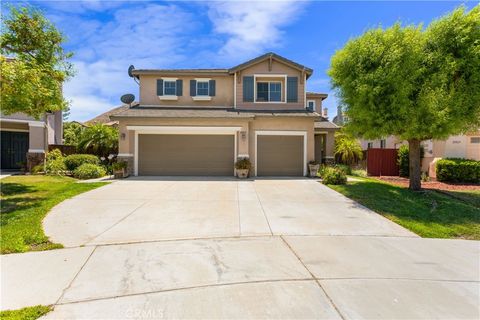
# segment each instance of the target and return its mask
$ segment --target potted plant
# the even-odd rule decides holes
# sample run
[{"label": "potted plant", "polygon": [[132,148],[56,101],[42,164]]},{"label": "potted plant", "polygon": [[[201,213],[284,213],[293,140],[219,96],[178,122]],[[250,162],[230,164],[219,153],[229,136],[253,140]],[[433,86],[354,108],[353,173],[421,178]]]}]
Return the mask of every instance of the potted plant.
[{"label": "potted plant", "polygon": [[308,164],[309,169],[310,177],[317,177],[319,169],[320,169],[320,163],[319,163],[315,161],[310,161]]},{"label": "potted plant", "polygon": [[119,161],[121,162],[116,162],[112,164],[113,174],[114,174],[114,178],[118,179],[120,178],[124,178],[128,176],[128,174],[126,170],[127,168],[127,162],[123,161]]},{"label": "potted plant", "polygon": [[237,173],[238,178],[247,178],[251,167],[251,163],[249,159],[247,158],[240,158],[242,159],[238,159],[235,164],[235,168]]}]

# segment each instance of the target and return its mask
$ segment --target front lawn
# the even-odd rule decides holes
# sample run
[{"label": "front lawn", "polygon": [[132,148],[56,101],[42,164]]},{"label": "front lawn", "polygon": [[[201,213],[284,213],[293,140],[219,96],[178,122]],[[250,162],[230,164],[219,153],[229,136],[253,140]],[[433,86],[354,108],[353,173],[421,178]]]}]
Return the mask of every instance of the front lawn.
[{"label": "front lawn", "polygon": [[480,209],[470,202],[462,200],[430,190],[415,192],[403,187],[393,185],[373,179],[356,177],[357,181],[350,181],[345,185],[328,185],[333,189],[354,200],[406,228],[423,237],[434,238],[456,238],[480,240]]},{"label": "front lawn", "polygon": [[38,306],[28,307],[16,310],[8,310],[0,312],[0,319],[5,320],[33,320],[37,319],[51,311],[52,307],[39,305]]},{"label": "front lawn", "polygon": [[57,248],[62,248],[61,244],[51,243],[48,238],[44,233],[42,226],[42,221],[46,214],[57,204],[67,199],[79,194],[96,188],[104,185],[107,183],[76,183],[77,180],[69,177],[47,176],[12,176],[4,179],[0,180],[1,190],[1,202],[0,217],[1,235],[0,250],[2,254],[35,250],[45,250]]}]

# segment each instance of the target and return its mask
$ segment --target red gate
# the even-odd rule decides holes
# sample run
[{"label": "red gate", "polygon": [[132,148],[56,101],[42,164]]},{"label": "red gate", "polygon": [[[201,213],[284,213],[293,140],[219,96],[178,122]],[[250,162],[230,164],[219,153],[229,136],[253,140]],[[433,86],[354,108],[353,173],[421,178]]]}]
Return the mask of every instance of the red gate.
[{"label": "red gate", "polygon": [[399,176],[399,168],[397,162],[397,155],[398,149],[371,148],[367,150],[367,171],[368,175],[373,176]]}]

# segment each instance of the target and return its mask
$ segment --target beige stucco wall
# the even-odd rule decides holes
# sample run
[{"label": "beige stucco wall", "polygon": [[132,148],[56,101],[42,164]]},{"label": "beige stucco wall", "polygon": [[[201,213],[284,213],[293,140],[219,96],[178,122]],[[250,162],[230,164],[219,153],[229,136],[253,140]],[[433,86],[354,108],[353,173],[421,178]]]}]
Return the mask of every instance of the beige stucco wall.
[{"label": "beige stucco wall", "polygon": [[42,150],[46,151],[48,146],[46,142],[46,133],[45,128],[39,127],[31,126],[29,132],[29,149],[32,150]]},{"label": "beige stucco wall", "polygon": [[475,137],[480,138],[480,132],[476,135],[472,135],[468,136],[467,144],[467,148],[466,155],[468,159],[472,159],[475,160],[480,161],[480,143],[473,143],[471,142],[471,138]]},{"label": "beige stucco wall", "polygon": [[[399,139],[392,135],[385,138],[386,142],[386,144],[385,148],[398,148],[403,144],[407,144],[407,142],[405,141],[400,141]],[[369,141],[370,142],[374,143],[373,144],[372,148],[380,148],[380,143],[381,139],[373,139],[369,140],[365,139],[360,139],[359,141],[363,150],[367,150]]]},{"label": "beige stucco wall", "polygon": [[[135,131],[127,130],[127,126],[208,126],[240,126],[242,131],[236,134],[237,144],[237,156],[244,156],[248,155],[253,165],[255,157],[255,130],[288,131],[305,131],[307,135],[307,162],[314,159],[314,119],[312,118],[264,117],[258,117],[255,119],[217,119],[213,118],[201,119],[125,119],[120,121],[119,125],[120,135],[125,134],[125,139],[119,139],[119,154],[127,154],[134,155],[135,151],[134,142],[135,144]],[[242,132],[245,133],[244,138]]]},{"label": "beige stucco wall", "polygon": [[[236,81],[237,88],[236,92],[237,100],[237,108],[263,110],[286,109],[301,109],[305,108],[305,82],[302,78],[302,72],[296,69],[277,61],[273,60],[272,65],[272,70],[269,72],[269,62],[267,61],[260,62],[245,69],[238,73],[237,74],[237,83]],[[298,77],[298,103],[261,103],[243,102],[243,76],[254,76],[255,74],[260,75],[258,74],[281,75],[294,76]],[[285,87],[282,87],[282,91],[284,91]]]},{"label": "beige stucco wall", "polygon": [[200,79],[204,77],[194,76],[179,76],[173,77],[169,76],[165,78],[175,78],[183,80],[182,96],[178,96],[178,100],[161,100],[157,95],[157,79],[161,79],[162,75],[142,75],[140,78],[140,104],[147,105],[158,105],[181,106],[190,106],[209,107],[213,106],[224,107],[233,107],[233,75],[219,76],[205,76],[204,78],[208,79],[215,80],[215,96],[211,97],[212,99],[208,101],[194,101],[190,95],[190,80]]},{"label": "beige stucco wall", "polygon": [[[315,101],[315,111],[321,114],[322,114],[322,109],[323,111],[322,104],[322,98],[317,97],[313,96],[314,97],[307,95],[306,97],[307,103],[311,100]],[[308,103],[307,106],[308,108]]]}]

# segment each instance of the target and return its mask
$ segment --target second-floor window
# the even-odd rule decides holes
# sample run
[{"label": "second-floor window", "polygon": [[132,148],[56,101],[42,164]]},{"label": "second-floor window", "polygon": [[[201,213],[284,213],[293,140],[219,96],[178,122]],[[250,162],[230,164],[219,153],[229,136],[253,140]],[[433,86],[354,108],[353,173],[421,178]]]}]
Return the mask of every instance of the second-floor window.
[{"label": "second-floor window", "polygon": [[172,96],[176,95],[176,81],[164,81],[164,95],[169,96],[171,95]]},{"label": "second-floor window", "polygon": [[281,82],[273,81],[269,82],[257,82],[257,94],[256,101],[259,102],[280,102],[281,100],[281,93],[282,91],[281,86],[282,88]]},{"label": "second-floor window", "polygon": [[197,81],[197,90],[196,95],[199,96],[209,96],[209,82],[207,81]]}]

